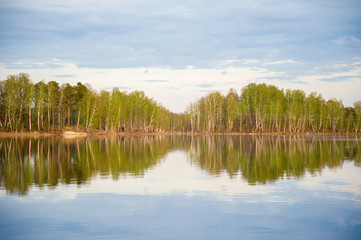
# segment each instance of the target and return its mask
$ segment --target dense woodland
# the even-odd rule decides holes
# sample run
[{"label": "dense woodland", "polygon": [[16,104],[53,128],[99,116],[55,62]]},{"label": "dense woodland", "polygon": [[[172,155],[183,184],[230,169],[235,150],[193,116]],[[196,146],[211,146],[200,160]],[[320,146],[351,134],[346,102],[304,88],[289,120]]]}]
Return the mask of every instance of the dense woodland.
[{"label": "dense woodland", "polygon": [[353,107],[345,107],[341,101],[336,99],[324,100],[321,95],[314,92],[308,95],[300,90],[284,90],[272,85],[250,83],[238,92],[231,88],[226,96],[218,92],[212,92],[189,105],[184,113],[179,114],[173,113],[149,97],[142,91],[124,92],[115,87],[111,92],[102,90],[98,93],[86,84],[78,83],[74,86],[67,84],[60,85],[54,81],[33,83],[27,74],[9,75],[6,80],[0,81],[0,131],[16,132],[23,131],[60,132],[69,127],[77,131],[85,131],[134,132],[138,131],[143,132],[246,132],[262,133],[267,132],[292,133],[349,133],[358,134],[361,127],[361,101],[354,103]]}]

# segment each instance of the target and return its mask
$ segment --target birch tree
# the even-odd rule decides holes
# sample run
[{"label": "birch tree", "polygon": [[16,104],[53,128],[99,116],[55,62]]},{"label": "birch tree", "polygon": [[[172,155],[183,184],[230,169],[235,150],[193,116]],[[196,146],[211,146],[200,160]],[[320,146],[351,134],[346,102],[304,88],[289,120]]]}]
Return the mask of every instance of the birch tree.
[{"label": "birch tree", "polygon": [[44,129],[44,113],[45,109],[46,89],[46,85],[43,80],[42,82],[38,82],[35,86],[35,107],[37,115],[37,125],[38,131],[40,131]]}]

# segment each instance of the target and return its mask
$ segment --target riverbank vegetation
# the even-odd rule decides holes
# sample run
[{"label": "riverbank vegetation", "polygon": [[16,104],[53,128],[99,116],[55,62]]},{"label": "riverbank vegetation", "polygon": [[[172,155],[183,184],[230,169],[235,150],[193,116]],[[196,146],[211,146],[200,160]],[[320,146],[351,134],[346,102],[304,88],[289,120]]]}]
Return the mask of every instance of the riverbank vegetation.
[{"label": "riverbank vegetation", "polygon": [[79,82],[74,86],[67,84],[60,85],[54,81],[33,83],[27,74],[9,75],[6,80],[0,81],[0,131],[5,132],[61,132],[65,129],[70,128],[76,131],[92,132],[96,131],[113,132],[141,132],[150,133],[178,132],[239,133],[326,133],[341,134],[350,133],[359,134],[361,126],[361,101],[355,102],[352,107],[345,107],[341,100],[334,99],[324,100],[320,94],[314,92],[308,95],[300,90],[280,89],[273,85],[259,84],[252,83],[237,91],[231,88],[225,96],[218,92],[211,92],[197,101],[189,104],[185,112],[180,114],[171,112],[164,107],[145,95],[143,91],[126,92],[115,88],[111,91],[104,90],[97,92],[88,85]]}]

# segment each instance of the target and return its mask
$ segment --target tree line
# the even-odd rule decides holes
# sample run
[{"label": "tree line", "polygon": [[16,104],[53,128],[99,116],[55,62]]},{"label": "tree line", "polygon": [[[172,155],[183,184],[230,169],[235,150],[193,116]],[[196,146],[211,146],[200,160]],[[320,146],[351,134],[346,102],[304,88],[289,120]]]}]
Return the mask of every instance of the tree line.
[{"label": "tree line", "polygon": [[225,96],[218,92],[212,92],[193,103],[189,104],[185,112],[180,114],[173,113],[151,98],[147,97],[143,91],[126,92],[115,88],[110,91],[103,90],[98,93],[88,85],[78,82],[74,87],[67,83],[61,85],[54,81],[33,83],[27,74],[21,73],[8,76],[6,80],[0,81],[0,131],[8,131],[12,132],[23,131],[58,132],[70,127],[76,131],[93,131],[97,130],[115,132],[131,131],[150,132],[229,132],[254,132],[258,133],[269,132],[292,133],[358,133],[361,127],[361,101],[354,103],[353,107],[345,107],[341,101],[333,98],[327,101],[315,92],[307,95],[302,90],[284,90],[272,85],[250,83],[238,92],[232,88]]},{"label": "tree line", "polygon": [[355,102],[353,107],[345,107],[341,101],[334,98],[327,101],[319,94],[315,92],[307,95],[301,90],[280,89],[275,86],[271,85],[251,83],[244,87],[239,94],[234,89],[230,89],[226,96],[218,92],[212,92],[201,98],[187,107],[186,114],[191,131],[214,132],[247,132],[262,133],[266,132],[295,133],[304,133],[308,132],[315,133],[353,133],[358,134],[361,126],[361,101]]},{"label": "tree line", "polygon": [[58,82],[52,81],[45,83],[43,80],[35,84],[31,81],[28,75],[21,73],[21,74],[8,76],[6,80],[0,82],[0,131],[45,131],[49,132],[60,131],[67,127],[71,127],[77,131],[91,131],[98,130],[119,132],[125,130],[130,131],[153,132],[173,131],[179,129],[178,122],[182,119],[176,114],[172,113],[152,99],[146,96],[143,91],[135,91],[128,93],[115,88],[111,91],[101,91],[98,93],[92,89],[89,85],[78,82],[74,87],[67,83],[60,86]]}]

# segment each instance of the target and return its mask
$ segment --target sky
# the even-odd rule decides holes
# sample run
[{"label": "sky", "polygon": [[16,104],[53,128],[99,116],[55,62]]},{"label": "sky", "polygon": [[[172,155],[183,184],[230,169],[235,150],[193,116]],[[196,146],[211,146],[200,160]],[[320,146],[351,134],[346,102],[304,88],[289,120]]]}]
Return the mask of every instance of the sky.
[{"label": "sky", "polygon": [[312,92],[321,93],[326,100],[333,98],[340,99],[347,106],[352,106],[354,102],[361,100],[361,0],[273,0],[251,0],[205,1],[186,0],[178,1],[156,0],[152,1],[138,0],[86,0],[64,0],[60,1],[48,0],[0,0],[0,80],[5,80],[9,74],[28,73],[33,82],[44,81],[75,84],[79,82],[88,83],[97,91],[110,90],[116,87],[127,92],[141,90],[162,105],[174,112],[183,112],[188,104],[213,91],[219,91],[226,94],[230,88],[235,88],[239,94],[242,88],[251,82],[271,84],[283,89],[301,89],[308,94]]}]

